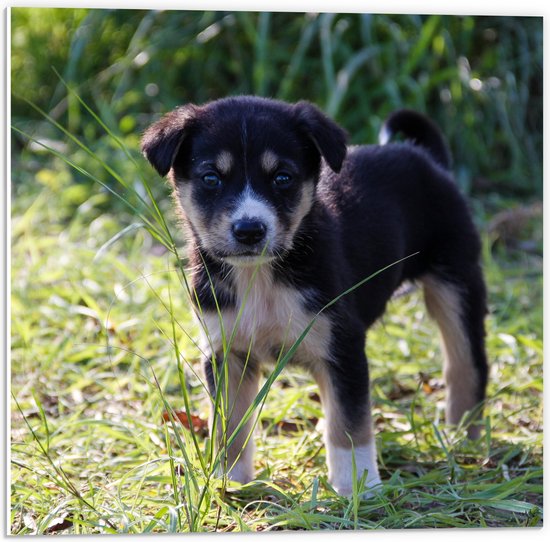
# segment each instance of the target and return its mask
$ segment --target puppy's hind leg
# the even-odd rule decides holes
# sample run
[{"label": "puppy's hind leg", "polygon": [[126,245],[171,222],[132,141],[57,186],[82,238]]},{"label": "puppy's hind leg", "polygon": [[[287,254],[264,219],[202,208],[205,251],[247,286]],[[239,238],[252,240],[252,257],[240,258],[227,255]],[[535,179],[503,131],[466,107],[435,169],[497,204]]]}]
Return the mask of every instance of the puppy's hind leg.
[{"label": "puppy's hind leg", "polygon": [[446,419],[448,423],[456,425],[460,422],[466,412],[470,413],[468,436],[473,439],[479,438],[480,426],[477,422],[481,416],[481,406],[485,396],[488,369],[484,341],[484,319],[486,312],[486,292],[480,268],[476,266],[461,269],[460,277],[447,278],[435,273],[423,277],[425,299],[429,314],[435,319],[439,327],[444,355],[444,374],[447,391],[446,408]]}]

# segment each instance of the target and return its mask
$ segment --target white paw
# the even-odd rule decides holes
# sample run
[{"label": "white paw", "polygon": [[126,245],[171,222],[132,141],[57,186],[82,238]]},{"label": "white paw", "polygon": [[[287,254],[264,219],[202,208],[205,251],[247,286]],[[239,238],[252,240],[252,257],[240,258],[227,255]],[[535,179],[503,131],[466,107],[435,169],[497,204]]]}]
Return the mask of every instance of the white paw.
[{"label": "white paw", "polygon": [[252,462],[247,461],[240,459],[229,469],[227,474],[230,480],[238,482],[242,484],[246,484],[254,479],[254,471]]},{"label": "white paw", "polygon": [[355,472],[358,485],[366,470],[367,471],[366,478],[361,495],[364,499],[373,496],[382,483],[378,471],[376,459],[376,451],[374,442],[364,446],[360,446],[353,449],[347,449],[330,446],[327,446],[327,458],[329,474],[329,481],[340,495],[347,496],[352,496],[354,483],[353,476],[353,458],[355,461]]},{"label": "white paw", "polygon": [[[373,497],[382,486],[382,482],[379,476],[371,477],[367,475],[367,478],[363,487],[359,495],[361,498],[366,499]],[[335,483],[332,484],[334,488],[338,494],[347,497],[351,497],[353,494],[353,486],[352,482],[350,483],[345,483],[342,485]],[[359,485],[359,479],[357,483]]]}]

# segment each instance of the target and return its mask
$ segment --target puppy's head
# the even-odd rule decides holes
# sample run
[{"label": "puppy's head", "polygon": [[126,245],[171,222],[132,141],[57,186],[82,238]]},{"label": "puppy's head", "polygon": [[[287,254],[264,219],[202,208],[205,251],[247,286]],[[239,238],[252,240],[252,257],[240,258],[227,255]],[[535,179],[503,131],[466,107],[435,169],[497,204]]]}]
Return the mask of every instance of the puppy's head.
[{"label": "puppy's head", "polygon": [[170,112],[146,131],[142,140],[142,151],[161,176],[168,175],[175,192],[176,199],[200,247],[214,257],[234,265],[249,265],[272,259],[292,248],[294,238],[304,217],[312,208],[322,157],[333,171],[339,172],[346,154],[346,136],[343,130],[311,104],[303,101],[293,105],[277,101],[253,97],[238,97],[219,100],[201,106],[187,105]]}]

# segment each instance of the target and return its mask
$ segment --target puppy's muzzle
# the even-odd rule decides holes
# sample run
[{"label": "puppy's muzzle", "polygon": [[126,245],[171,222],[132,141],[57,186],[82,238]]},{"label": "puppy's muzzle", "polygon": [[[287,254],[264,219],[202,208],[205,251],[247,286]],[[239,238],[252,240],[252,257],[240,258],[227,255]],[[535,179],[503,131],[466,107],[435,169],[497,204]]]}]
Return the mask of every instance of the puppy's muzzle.
[{"label": "puppy's muzzle", "polygon": [[265,224],[259,220],[255,219],[243,219],[237,221],[232,224],[232,233],[234,237],[239,243],[250,246],[254,245],[264,240],[266,236],[267,228]]}]

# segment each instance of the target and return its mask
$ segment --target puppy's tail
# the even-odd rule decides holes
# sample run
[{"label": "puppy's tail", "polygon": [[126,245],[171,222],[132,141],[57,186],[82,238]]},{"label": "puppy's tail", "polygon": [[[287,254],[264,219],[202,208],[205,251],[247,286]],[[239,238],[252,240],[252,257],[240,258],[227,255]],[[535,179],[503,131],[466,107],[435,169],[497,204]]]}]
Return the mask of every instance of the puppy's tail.
[{"label": "puppy's tail", "polygon": [[388,143],[396,133],[401,133],[414,144],[422,147],[427,150],[435,162],[442,166],[448,171],[451,166],[451,156],[441,132],[437,125],[424,115],[412,110],[402,109],[393,113],[387,118],[380,131],[379,136],[379,141],[381,145]]}]

